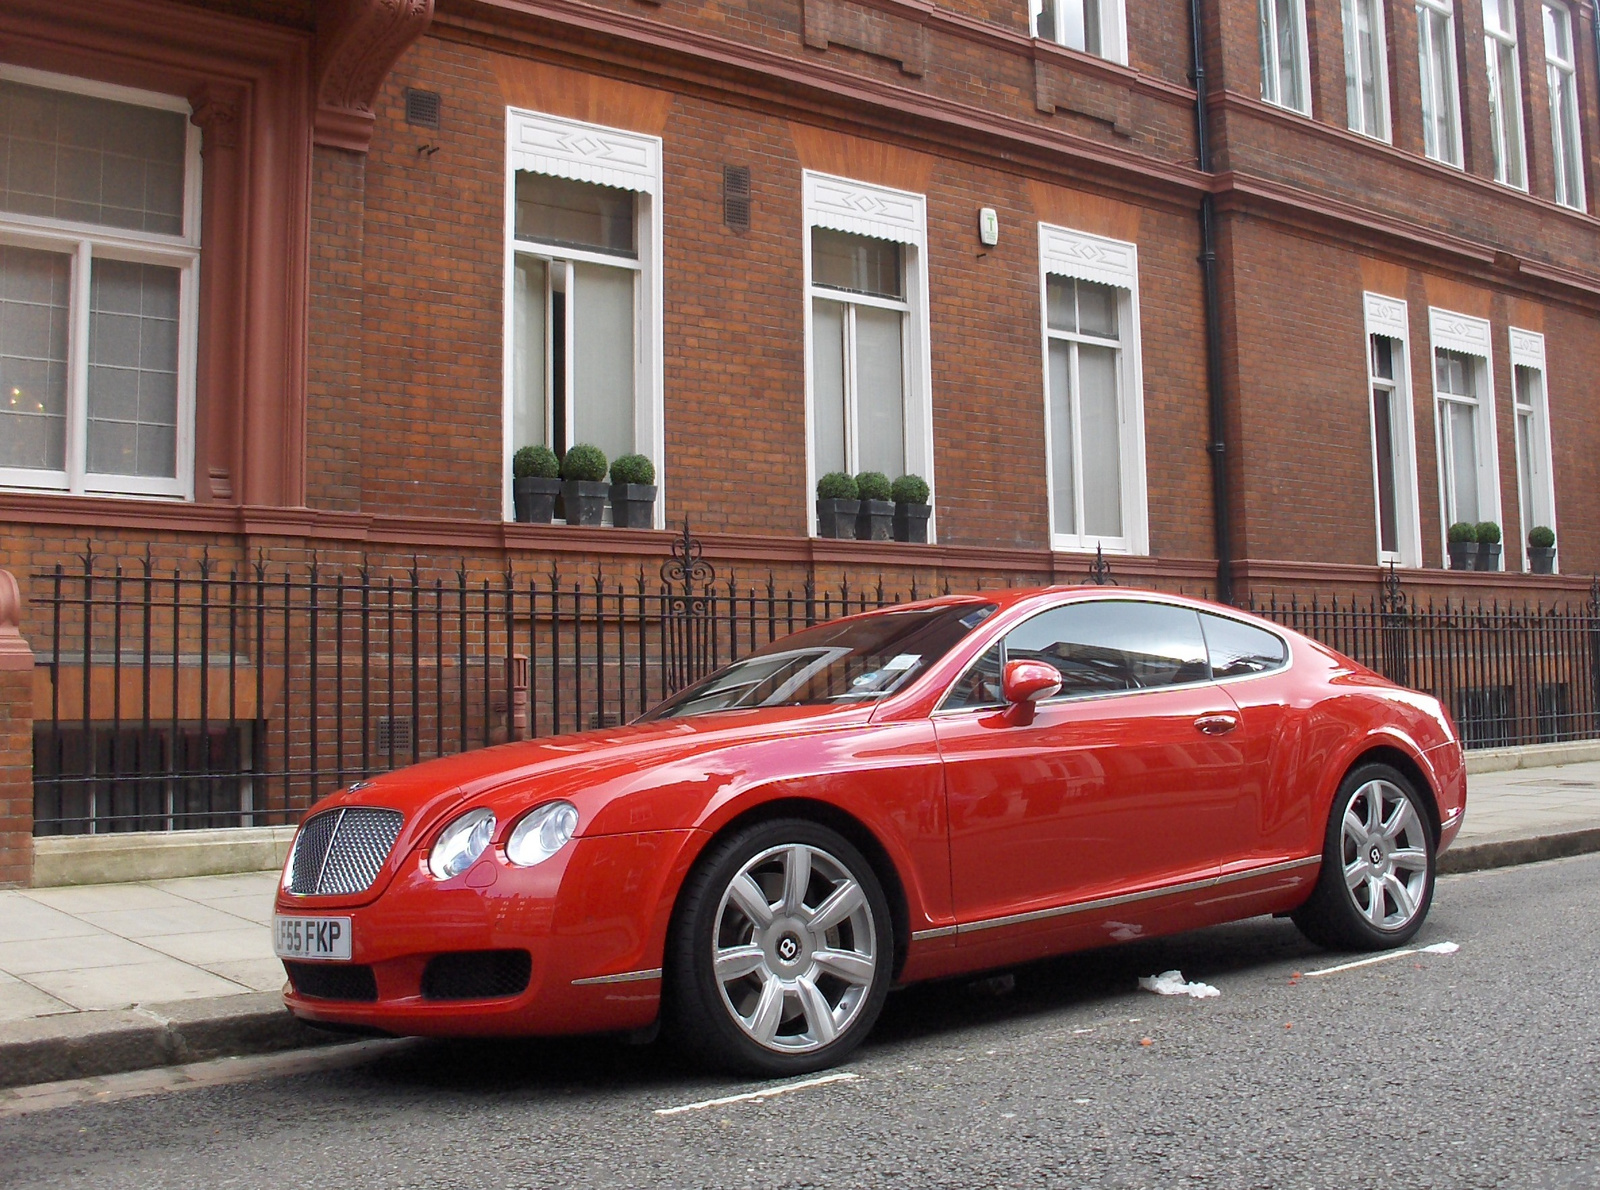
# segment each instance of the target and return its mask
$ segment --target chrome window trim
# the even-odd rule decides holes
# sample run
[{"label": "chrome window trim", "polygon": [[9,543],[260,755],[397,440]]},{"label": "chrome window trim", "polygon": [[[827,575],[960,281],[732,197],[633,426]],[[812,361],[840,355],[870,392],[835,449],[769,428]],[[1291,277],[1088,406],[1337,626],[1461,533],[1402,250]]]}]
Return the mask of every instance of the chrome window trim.
[{"label": "chrome window trim", "polygon": [[[1247,621],[1222,611],[1213,611],[1155,598],[1143,598],[1132,592],[1125,595],[1072,600],[1042,608],[1001,633],[982,648],[949,684],[929,717],[936,719],[980,712],[992,713],[1004,709],[1007,704],[1001,703],[970,707],[946,707],[946,700],[994,645],[1002,643],[1010,633],[1040,615],[1073,605],[1117,602],[1150,604],[1193,611],[1197,617],[1208,614],[1269,633],[1283,646],[1285,659],[1280,665],[1258,672],[1151,687],[1062,696],[1041,700],[1035,706],[1050,706],[1067,703],[1081,703],[1134,695],[1152,694],[1164,691],[1196,688],[1207,685],[1227,685],[1282,674],[1294,666],[1294,650],[1289,640],[1273,628]],[[1208,670],[1210,666],[1210,648],[1201,622],[1201,638],[1206,649]]]}]

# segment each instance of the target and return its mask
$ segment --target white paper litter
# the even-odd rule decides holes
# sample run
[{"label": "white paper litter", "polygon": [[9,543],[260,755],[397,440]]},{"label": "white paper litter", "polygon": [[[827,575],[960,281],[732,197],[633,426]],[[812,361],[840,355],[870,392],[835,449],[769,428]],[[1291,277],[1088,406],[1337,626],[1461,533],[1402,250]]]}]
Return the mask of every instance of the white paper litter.
[{"label": "white paper litter", "polygon": [[1220,991],[1215,987],[1201,982],[1186,982],[1181,972],[1177,970],[1170,970],[1155,976],[1141,977],[1138,981],[1138,985],[1141,989],[1160,995],[1187,995],[1193,998],[1200,999],[1220,996]]},{"label": "white paper litter", "polygon": [[1458,944],[1446,941],[1421,948],[1420,953],[1444,955],[1456,953],[1460,949]]}]

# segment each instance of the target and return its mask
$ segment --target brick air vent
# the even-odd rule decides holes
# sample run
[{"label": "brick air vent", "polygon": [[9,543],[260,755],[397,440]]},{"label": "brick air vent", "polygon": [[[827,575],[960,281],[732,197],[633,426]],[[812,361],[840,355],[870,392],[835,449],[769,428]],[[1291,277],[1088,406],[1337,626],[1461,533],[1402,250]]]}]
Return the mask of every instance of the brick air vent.
[{"label": "brick air vent", "polygon": [[433,129],[440,128],[441,104],[440,93],[414,88],[405,88],[405,119],[408,124]]},{"label": "brick air vent", "polygon": [[410,752],[412,745],[412,726],[410,718],[392,717],[385,716],[376,718],[376,750],[380,753],[397,752]]},{"label": "brick air vent", "polygon": [[725,223],[730,229],[741,232],[748,231],[751,224],[751,172],[749,167],[725,165],[723,169],[724,211]]}]

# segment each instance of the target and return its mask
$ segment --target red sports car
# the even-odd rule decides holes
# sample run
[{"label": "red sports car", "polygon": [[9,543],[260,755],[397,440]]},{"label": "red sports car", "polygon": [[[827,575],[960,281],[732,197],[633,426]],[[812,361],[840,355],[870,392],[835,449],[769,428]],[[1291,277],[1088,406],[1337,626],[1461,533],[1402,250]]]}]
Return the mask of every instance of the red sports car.
[{"label": "red sports car", "polygon": [[1396,947],[1416,933],[1431,903],[1436,856],[1459,831],[1466,797],[1462,745],[1436,699],[1397,686],[1316,642],[1225,606],[1147,592],[1057,588],[937,599],[836,620],[779,640],[672,697],[629,727],[506,745],[426,763],[355,784],[314,805],[299,830],[277,895],[275,937],[290,979],[286,1005],[305,1020],[405,1035],[534,1035],[650,1029],[657,1022],[716,1063],[763,1074],[801,1073],[840,1061],[869,1031],[891,986],[1259,915],[1287,912],[1312,940],[1339,949]]}]

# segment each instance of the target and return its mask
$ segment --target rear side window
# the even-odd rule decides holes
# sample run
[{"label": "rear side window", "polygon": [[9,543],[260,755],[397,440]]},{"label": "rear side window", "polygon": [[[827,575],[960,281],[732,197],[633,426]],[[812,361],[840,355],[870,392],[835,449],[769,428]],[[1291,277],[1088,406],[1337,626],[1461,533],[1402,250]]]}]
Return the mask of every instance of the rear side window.
[{"label": "rear side window", "polygon": [[1053,664],[1063,676],[1060,697],[1077,697],[1124,690],[1156,688],[1208,680],[1207,652],[1197,613],[1191,609],[1156,603],[1125,601],[1099,601],[1068,604],[1038,615],[1012,631],[1005,639],[1005,662],[1032,658]]},{"label": "rear side window", "polygon": [[1215,678],[1226,678],[1259,673],[1282,667],[1287,662],[1287,649],[1283,640],[1269,631],[1218,615],[1203,612],[1199,615],[1209,653],[1211,670]]}]

